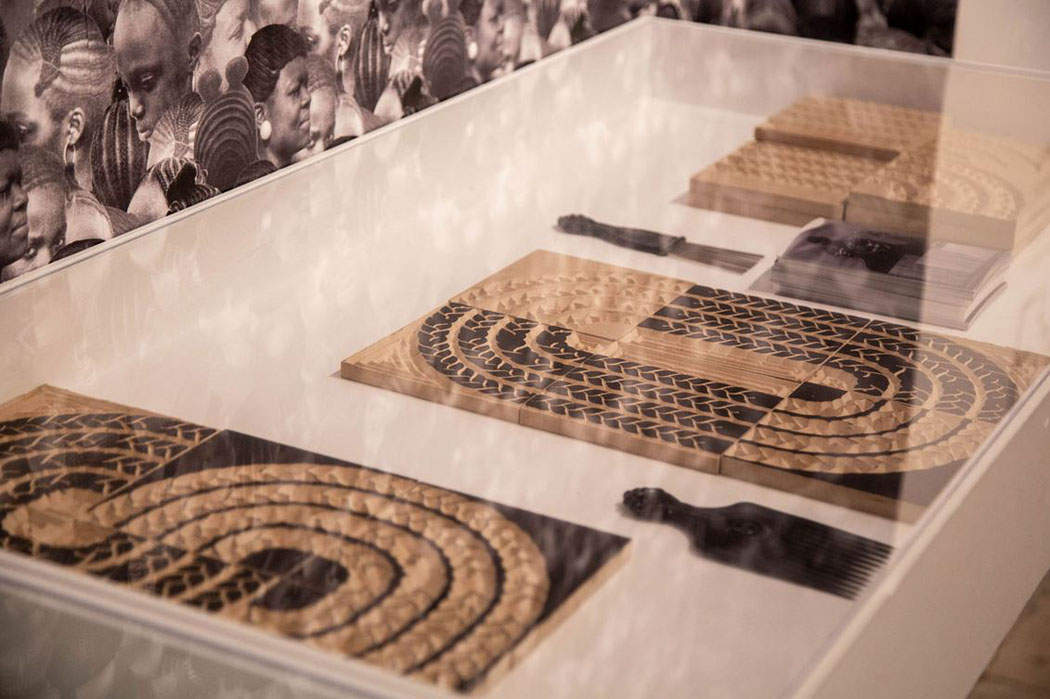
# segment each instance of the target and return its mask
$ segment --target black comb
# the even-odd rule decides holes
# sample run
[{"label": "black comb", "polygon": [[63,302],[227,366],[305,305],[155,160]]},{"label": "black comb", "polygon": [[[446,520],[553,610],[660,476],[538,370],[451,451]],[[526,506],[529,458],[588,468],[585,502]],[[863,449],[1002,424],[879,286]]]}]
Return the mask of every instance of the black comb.
[{"label": "black comb", "polygon": [[856,535],[816,522],[751,503],[743,502],[720,508],[700,508],[683,503],[660,488],[636,488],[624,493],[623,503],[630,512],[642,519],[666,522],[685,530],[699,555],[722,563],[851,599],[859,593],[872,575],[894,551],[892,546]]}]

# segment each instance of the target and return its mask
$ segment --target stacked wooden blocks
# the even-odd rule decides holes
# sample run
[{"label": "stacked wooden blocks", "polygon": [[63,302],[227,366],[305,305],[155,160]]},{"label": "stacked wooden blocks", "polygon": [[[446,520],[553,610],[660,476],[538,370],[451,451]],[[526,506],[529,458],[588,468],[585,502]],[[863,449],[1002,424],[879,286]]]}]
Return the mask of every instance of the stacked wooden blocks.
[{"label": "stacked wooden blocks", "polygon": [[880,229],[1004,249],[1018,249],[1050,224],[1050,150],[1045,146],[955,128],[947,117],[938,113],[842,98],[808,97],[782,110],[756,128],[755,139],[691,177],[689,201],[695,206],[798,226],[818,217],[843,220]]}]

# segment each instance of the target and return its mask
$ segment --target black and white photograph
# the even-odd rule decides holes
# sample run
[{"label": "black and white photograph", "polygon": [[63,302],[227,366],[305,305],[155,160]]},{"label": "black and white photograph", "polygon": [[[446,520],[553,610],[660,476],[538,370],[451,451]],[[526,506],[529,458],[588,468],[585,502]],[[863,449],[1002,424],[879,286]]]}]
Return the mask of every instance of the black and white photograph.
[{"label": "black and white photograph", "polygon": [[[0,14],[0,66],[3,75],[0,115],[19,132],[22,167],[52,183],[48,194],[37,193],[28,205],[32,246],[0,271],[4,281],[105,241],[419,111],[637,17],[647,15],[943,56],[951,55],[956,0],[432,0],[8,0]],[[45,176],[59,166],[61,177]]]}]

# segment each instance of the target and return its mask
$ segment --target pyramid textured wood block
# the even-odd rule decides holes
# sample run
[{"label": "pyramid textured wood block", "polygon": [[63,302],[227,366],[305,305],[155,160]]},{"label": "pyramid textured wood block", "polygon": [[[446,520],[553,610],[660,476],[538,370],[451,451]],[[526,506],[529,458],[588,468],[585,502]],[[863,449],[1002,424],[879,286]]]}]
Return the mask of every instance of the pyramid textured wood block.
[{"label": "pyramid textured wood block", "polygon": [[692,206],[792,225],[802,225],[816,218],[842,220],[880,230],[1001,249],[1019,249],[1050,226],[1050,146],[956,128],[945,114],[853,99],[809,96],[777,112],[755,129],[755,139],[691,176],[687,202]]},{"label": "pyramid textured wood block", "polygon": [[765,141],[748,143],[692,177],[688,197],[689,203],[694,206],[793,225],[801,225],[817,218],[841,219],[850,189],[881,167],[882,162],[874,158]]},{"label": "pyramid textured wood block", "polygon": [[230,431],[219,431],[42,386],[0,407],[0,548],[66,566],[135,590],[253,626],[314,647],[452,689],[473,691],[495,680],[626,559],[628,540],[589,528],[478,499],[427,484]]},{"label": "pyramid textured wood block", "polygon": [[[609,295],[653,298],[671,288],[683,291],[614,340],[595,340],[570,327],[542,322],[452,300],[413,325],[416,335],[402,331],[395,346],[387,338],[343,361],[342,376],[432,400],[465,392],[479,395],[479,402],[445,401],[508,420],[699,470],[726,474],[892,517],[913,518],[987,438],[1050,361],[1039,355],[914,330],[902,326],[671,280],[538,250],[455,299],[484,299],[492,280],[511,285],[508,270],[545,279],[540,285],[523,276],[512,285],[530,289],[531,302],[543,304],[543,288],[563,302],[577,287],[582,299],[601,299],[600,284],[609,282]],[[621,322],[624,316],[615,302],[595,303]],[[489,410],[491,401],[504,402],[505,410]],[[417,391],[422,383],[439,389]],[[600,313],[587,321],[602,323]]]},{"label": "pyramid textured wood block", "polygon": [[1050,223],[1050,171],[1039,148],[1033,144],[946,128],[935,138],[903,154],[885,167],[852,188],[846,210],[846,221],[894,231],[924,235],[944,240],[1004,249],[1020,248]]},{"label": "pyramid textured wood block", "polygon": [[771,141],[862,156],[887,161],[915,146],[933,139],[947,119],[938,113],[861,100],[818,96],[810,96],[798,101],[776,113],[755,129],[755,138],[761,141]]}]

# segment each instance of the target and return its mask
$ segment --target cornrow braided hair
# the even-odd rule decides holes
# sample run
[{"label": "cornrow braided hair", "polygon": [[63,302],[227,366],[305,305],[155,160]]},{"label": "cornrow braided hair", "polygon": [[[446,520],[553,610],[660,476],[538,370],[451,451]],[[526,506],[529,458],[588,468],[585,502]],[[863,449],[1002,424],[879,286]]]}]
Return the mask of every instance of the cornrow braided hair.
[{"label": "cornrow braided hair", "polygon": [[149,171],[147,177],[154,179],[161,187],[162,191],[166,194],[185,167],[189,168],[195,183],[204,183],[204,177],[194,162],[188,158],[166,158],[156,163]]},{"label": "cornrow braided hair", "polygon": [[61,7],[69,7],[86,15],[94,21],[105,38],[112,30],[112,16],[106,16],[110,11],[108,4],[113,0],[38,0],[34,16],[39,17],[52,10]]},{"label": "cornrow braided hair", "polygon": [[200,17],[196,0],[122,0],[122,4],[136,2],[148,4],[156,10],[176,41],[180,44],[186,44],[194,34],[200,32]]},{"label": "cornrow braided hair", "polygon": [[432,26],[426,42],[423,57],[423,74],[426,81],[429,93],[439,100],[448,99],[466,89],[467,53],[464,22],[458,10],[441,19]]},{"label": "cornrow braided hair", "polygon": [[385,52],[378,20],[378,11],[376,5],[372,2],[368,19],[360,31],[353,57],[353,69],[355,78],[354,89],[354,97],[358,104],[369,111],[373,111],[388,81],[391,57]]},{"label": "cornrow braided hair", "polygon": [[11,59],[28,63],[41,62],[40,72],[34,90],[36,96],[44,98],[53,119],[60,119],[78,106],[84,110],[88,125],[85,134],[90,138],[93,126],[109,101],[111,85],[116,74],[115,60],[111,46],[107,45],[94,21],[82,13],[68,7],[60,7],[45,13],[32,22],[21,34],[12,47]]},{"label": "cornrow braided hair", "polygon": [[168,212],[169,215],[190,207],[213,197],[221,193],[219,189],[206,183],[203,184],[197,183],[185,192],[169,192],[168,198],[170,202]]},{"label": "cornrow braided hair", "polygon": [[240,172],[258,157],[258,144],[254,108],[251,95],[242,85],[247,69],[247,61],[243,58],[236,58],[228,64],[226,74],[229,89],[224,93],[219,93],[219,79],[217,75],[201,85],[202,95],[206,101],[197,128],[193,157],[203,170],[208,183],[222,191],[227,191],[235,186]]},{"label": "cornrow braided hair", "polygon": [[268,160],[262,159],[253,162],[243,169],[239,174],[235,186],[239,186],[243,185],[277,171],[277,167]]},{"label": "cornrow braided hair", "polygon": [[274,90],[281,71],[290,62],[297,57],[305,57],[309,51],[305,40],[300,33],[288,26],[271,24],[254,33],[245,53],[248,69],[243,85],[248,89],[257,104],[266,101]]},{"label": "cornrow braided hair", "polygon": [[113,102],[106,110],[91,145],[92,187],[99,200],[106,206],[121,209],[127,208],[136,189],[145,174],[149,145],[139,140],[129,110],[127,98]]},{"label": "cornrow braided hair", "polygon": [[343,26],[349,26],[356,33],[367,18],[370,4],[369,0],[321,0],[318,5],[318,11],[325,19],[329,29],[336,29]]},{"label": "cornrow braided hair", "polygon": [[202,172],[193,161],[186,158],[167,158],[157,163],[150,171],[150,175],[160,184],[169,205],[167,213],[171,214],[201,202],[220,193],[218,188],[206,183]]},{"label": "cornrow braided hair", "polygon": [[108,93],[109,79],[100,85],[94,80],[102,74],[108,75],[115,72],[112,50],[106,44],[94,21],[82,13],[68,7],[59,7],[40,16],[24,30],[12,48],[12,56],[27,63],[42,61],[35,93],[39,98],[50,86],[72,95]]},{"label": "cornrow braided hair", "polygon": [[189,92],[163,113],[158,121],[149,145],[150,157],[157,160],[167,157],[192,157],[198,125],[204,110],[204,102],[197,93]]}]

